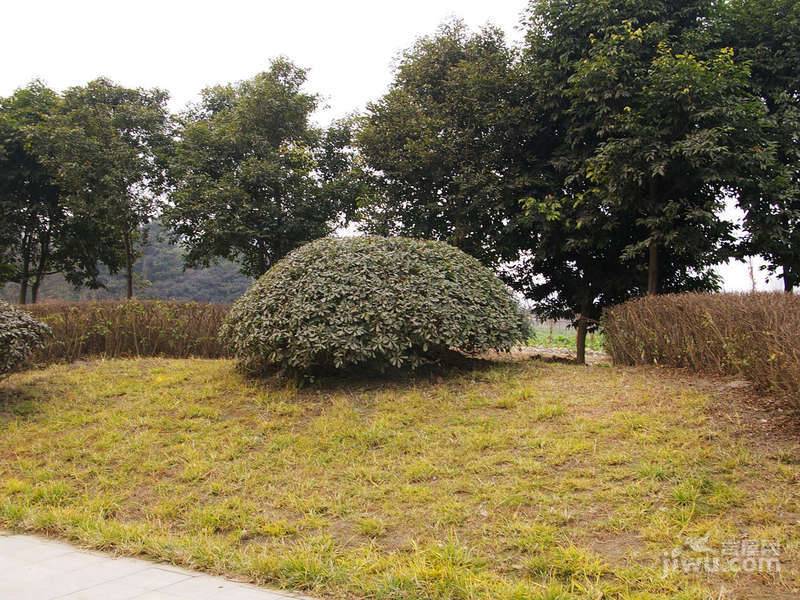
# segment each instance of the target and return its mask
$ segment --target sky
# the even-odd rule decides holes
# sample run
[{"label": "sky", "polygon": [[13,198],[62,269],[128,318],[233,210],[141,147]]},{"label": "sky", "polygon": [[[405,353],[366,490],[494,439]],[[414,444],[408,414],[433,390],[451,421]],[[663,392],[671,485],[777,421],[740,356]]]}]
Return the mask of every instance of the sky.
[{"label": "sky", "polygon": [[419,36],[433,32],[439,24],[458,15],[475,28],[491,21],[513,35],[526,0],[409,0],[390,2],[353,0],[276,2],[231,0],[210,2],[203,0],[52,1],[28,0],[5,3],[3,41],[7,51],[13,48],[13,60],[6,60],[0,72],[0,93],[5,95],[34,78],[40,78],[58,90],[103,75],[127,86],[160,87],[171,91],[173,108],[178,109],[197,97],[198,91],[209,85],[246,79],[265,69],[270,58],[283,54],[310,71],[309,89],[323,95],[330,107],[320,116],[323,121],[358,110],[387,90],[396,56]]},{"label": "sky", "polygon": [[[4,3],[3,41],[6,59],[0,70],[0,95],[7,95],[36,77],[58,90],[104,76],[129,87],[160,87],[171,92],[171,109],[179,110],[196,99],[205,86],[247,79],[268,67],[269,59],[282,54],[309,70],[308,90],[321,94],[325,106],[315,118],[321,123],[362,110],[369,101],[376,99],[388,88],[397,56],[420,36],[432,33],[443,22],[457,16],[474,28],[490,22],[504,29],[512,42],[521,39],[519,25],[526,0],[409,0],[385,3],[378,0],[288,1],[127,0],[123,1],[69,0],[30,0]],[[722,267],[726,290],[751,289],[746,263]]]}]

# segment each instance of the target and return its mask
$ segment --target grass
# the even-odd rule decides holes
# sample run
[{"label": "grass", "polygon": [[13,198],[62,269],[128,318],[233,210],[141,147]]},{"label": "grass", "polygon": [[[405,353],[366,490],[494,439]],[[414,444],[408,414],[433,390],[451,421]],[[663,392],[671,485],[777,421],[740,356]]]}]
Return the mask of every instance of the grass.
[{"label": "grass", "polygon": [[[144,555],[198,569],[330,598],[474,600],[727,598],[722,588],[748,598],[795,598],[799,587],[798,519],[800,514],[800,450],[794,440],[758,440],[732,421],[718,419],[718,402],[702,387],[645,369],[572,366],[534,362],[500,364],[481,371],[383,384],[363,382],[300,390],[244,380],[228,361],[142,359],[93,362],[17,374],[0,385],[0,527],[58,535],[90,547]],[[660,557],[687,538],[709,536],[710,545],[745,536],[781,542],[783,569],[780,575],[662,573]]]},{"label": "grass", "polygon": [[[575,329],[557,325],[549,326],[545,323],[533,327],[532,336],[528,343],[530,346],[550,348],[564,348],[574,350],[576,349],[576,333]],[[595,351],[604,351],[604,337],[602,331],[588,333],[586,339],[586,348]]]}]

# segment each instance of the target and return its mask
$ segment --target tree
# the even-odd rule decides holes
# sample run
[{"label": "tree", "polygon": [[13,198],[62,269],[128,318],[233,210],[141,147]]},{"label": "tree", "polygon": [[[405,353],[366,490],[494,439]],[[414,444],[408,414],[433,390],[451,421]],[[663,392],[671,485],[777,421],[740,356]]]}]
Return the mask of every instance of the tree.
[{"label": "tree", "polygon": [[703,0],[685,0],[669,3],[647,0],[611,5],[587,1],[548,0],[532,4],[532,24],[528,39],[528,59],[539,65],[535,71],[551,94],[550,104],[565,117],[558,128],[564,143],[560,159],[575,178],[584,178],[586,187],[610,210],[634,215],[643,235],[626,246],[622,259],[645,259],[648,272],[647,293],[662,291],[666,265],[672,262],[687,263],[711,280],[713,275],[710,267],[726,257],[732,246],[731,226],[719,217],[726,191],[740,186],[744,173],[755,173],[770,156],[770,148],[762,144],[763,106],[748,90],[748,66],[734,61],[731,49],[719,49],[708,28],[712,4]]},{"label": "tree", "polygon": [[362,209],[368,231],[384,234],[398,234],[447,240],[498,269],[510,285],[534,302],[533,309],[541,318],[570,318],[578,329],[578,361],[585,362],[585,332],[596,326],[603,306],[637,292],[640,275],[635,265],[621,262],[620,227],[615,217],[609,217],[585,195],[582,180],[563,167],[568,141],[561,135],[567,108],[555,100],[540,65],[506,48],[501,33],[493,28],[470,34],[460,22],[445,25],[433,36],[422,39],[404,55],[390,92],[368,108],[359,137],[359,147],[376,181],[377,197]]},{"label": "tree", "polygon": [[173,189],[170,195],[172,205],[165,211],[165,217],[175,236],[187,248],[186,261],[189,266],[207,266],[218,257],[239,262],[243,274],[254,276],[262,275],[276,261],[298,246],[332,232],[352,199],[350,186],[340,186],[342,174],[348,171],[349,155],[342,149],[349,143],[347,126],[339,125],[326,135],[310,124],[310,117],[318,103],[317,97],[302,90],[307,73],[284,58],[272,62],[269,70],[243,82],[209,88],[203,91],[201,102],[183,114],[179,141],[172,165]]},{"label": "tree", "polygon": [[366,230],[381,235],[401,235],[447,241],[493,266],[516,255],[511,242],[514,215],[520,213],[517,165],[506,153],[518,142],[510,112],[515,103],[513,65],[515,53],[506,46],[502,31],[491,26],[472,34],[460,20],[442,25],[435,35],[422,38],[403,55],[390,90],[379,100],[370,104],[360,123],[358,146],[375,184],[371,200],[361,206],[360,217]]},{"label": "tree", "polygon": [[172,140],[170,117],[166,107],[167,93],[157,89],[150,90],[125,88],[101,77],[85,85],[71,88],[64,93],[63,109],[47,138],[49,165],[58,172],[61,187],[79,211],[90,219],[95,228],[94,237],[106,246],[105,262],[113,273],[123,264],[126,276],[128,299],[133,296],[134,264],[138,256],[143,228],[153,216],[166,183],[166,161],[170,153]]},{"label": "tree", "polygon": [[[717,289],[720,280],[711,267],[730,250],[731,226],[719,217],[723,195],[769,159],[769,147],[760,152],[762,107],[747,89],[747,67],[734,63],[730,51],[718,49],[706,28],[712,5],[701,1],[661,2],[642,0],[625,3],[555,0],[531,3],[529,27],[517,77],[526,90],[521,110],[527,117],[529,139],[550,140],[539,145],[545,152],[520,155],[529,179],[550,182],[543,190],[530,193],[523,222],[530,221],[530,240],[519,237],[522,261],[510,271],[513,284],[535,302],[536,313],[546,317],[572,318],[578,332],[578,361],[582,362],[586,330],[596,326],[604,308],[643,293]],[[742,158],[743,146],[752,153]]]},{"label": "tree", "polygon": [[775,161],[764,169],[762,176],[752,179],[751,185],[744,187],[739,199],[740,205],[745,214],[744,224],[749,237],[746,251],[766,256],[769,271],[776,274],[780,268],[785,290],[789,292],[800,283],[800,5],[794,0],[730,0],[723,3],[717,21],[723,43],[736,47],[738,60],[750,66],[752,91],[762,99],[768,112],[767,138],[775,148]]},{"label": "tree", "polygon": [[359,137],[360,149],[377,182],[378,198],[363,209],[369,231],[445,239],[504,271],[507,281],[534,301],[534,310],[542,317],[570,317],[579,331],[579,360],[583,361],[582,342],[588,329],[595,326],[604,307],[644,292],[713,289],[719,282],[711,267],[728,249],[730,227],[717,214],[724,191],[739,182],[739,149],[759,137],[760,102],[747,91],[747,66],[735,64],[728,51],[715,50],[705,25],[711,4],[699,0],[668,3],[646,0],[624,3],[557,0],[532,2],[526,42],[519,55],[505,48],[500,33],[490,29],[471,35],[458,23],[444,26],[435,36],[422,39],[404,55],[389,93],[368,108]]},{"label": "tree", "polygon": [[59,100],[56,94],[37,81],[24,88],[19,89],[10,97],[3,100],[0,115],[0,134],[2,138],[0,156],[0,201],[2,208],[2,240],[8,279],[19,284],[19,304],[27,303],[29,285],[34,274],[48,268],[51,241],[56,230],[61,227],[63,216],[59,202],[59,191],[53,180],[52,175],[39,161],[30,147],[30,130],[42,124],[48,116],[55,111]]},{"label": "tree", "polygon": [[96,224],[67,197],[62,186],[57,166],[48,161],[49,143],[63,104],[60,96],[39,82],[34,82],[0,102],[0,223],[0,261],[5,278],[19,285],[18,303],[36,302],[41,284],[47,275],[62,273],[73,285],[98,286],[98,261],[108,258],[96,234]]}]

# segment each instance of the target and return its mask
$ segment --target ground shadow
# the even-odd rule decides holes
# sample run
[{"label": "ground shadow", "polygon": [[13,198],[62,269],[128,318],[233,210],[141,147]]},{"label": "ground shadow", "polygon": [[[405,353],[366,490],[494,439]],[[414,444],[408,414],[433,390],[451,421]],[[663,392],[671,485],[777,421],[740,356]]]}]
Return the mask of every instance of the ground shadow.
[{"label": "ground shadow", "polygon": [[577,359],[568,357],[540,354],[535,354],[528,357],[529,360],[542,362],[545,363],[549,363],[570,365],[581,366],[586,366],[586,364],[578,362]]},{"label": "ground shadow", "polygon": [[36,414],[39,410],[40,403],[39,398],[33,389],[29,386],[22,386],[0,380],[0,423],[7,420],[28,417]]},{"label": "ground shadow", "polygon": [[321,392],[336,392],[344,390],[351,392],[365,392],[390,388],[403,388],[420,384],[442,383],[460,378],[467,374],[485,372],[497,367],[510,367],[512,363],[454,353],[445,358],[421,365],[414,369],[408,367],[400,368],[389,367],[361,366],[345,370],[319,369],[306,374],[296,374],[274,371],[242,372],[250,381],[267,388],[292,386],[306,391]]}]

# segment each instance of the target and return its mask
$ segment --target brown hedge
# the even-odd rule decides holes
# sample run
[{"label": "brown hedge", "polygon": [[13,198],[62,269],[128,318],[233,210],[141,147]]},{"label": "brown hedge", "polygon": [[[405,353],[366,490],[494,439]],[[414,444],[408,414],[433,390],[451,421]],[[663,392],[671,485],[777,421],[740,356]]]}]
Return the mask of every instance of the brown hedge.
[{"label": "brown hedge", "polygon": [[38,350],[30,359],[35,363],[67,362],[89,357],[103,357],[107,358],[152,356],[217,358],[228,355],[218,339],[218,331],[229,309],[229,305],[186,302],[132,300],[66,303],[58,302],[23,306],[35,317],[51,327],[53,334],[42,349]]},{"label": "brown hedge", "polygon": [[604,317],[605,347],[616,364],[659,364],[715,374],[739,376],[750,380],[763,390],[787,395],[800,405],[800,348],[797,342],[797,333],[800,329],[800,296],[782,293],[706,294],[697,293],[654,296],[637,299],[609,309]]}]

